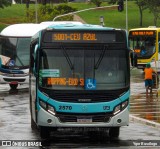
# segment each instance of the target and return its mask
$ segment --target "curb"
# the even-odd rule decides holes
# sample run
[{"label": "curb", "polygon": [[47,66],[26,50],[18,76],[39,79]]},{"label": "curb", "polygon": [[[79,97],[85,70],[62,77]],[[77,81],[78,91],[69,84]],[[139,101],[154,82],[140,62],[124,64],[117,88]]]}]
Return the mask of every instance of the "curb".
[{"label": "curb", "polygon": [[160,129],[160,124],[152,121],[141,118],[134,116],[130,114],[129,117],[129,119],[130,121],[140,123],[146,125],[151,126],[157,129]]}]

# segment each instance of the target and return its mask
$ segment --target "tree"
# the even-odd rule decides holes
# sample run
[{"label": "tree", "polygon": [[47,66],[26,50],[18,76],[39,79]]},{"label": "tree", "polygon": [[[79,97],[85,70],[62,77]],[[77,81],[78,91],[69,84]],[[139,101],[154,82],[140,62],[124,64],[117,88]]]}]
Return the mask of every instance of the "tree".
[{"label": "tree", "polygon": [[[48,4],[44,5],[40,4],[42,5],[39,5],[38,12],[38,22],[49,21],[53,20],[53,18],[59,15],[66,14],[68,13],[77,11],[77,9],[75,8],[73,8],[67,5],[63,4],[55,5],[53,8],[52,6]],[[35,9],[29,9],[31,10],[27,10],[28,15],[25,20],[27,22],[35,22]],[[65,16],[58,19],[56,20],[73,20],[73,15],[68,15],[70,16]]]},{"label": "tree", "polygon": [[102,0],[91,0],[92,3],[96,5],[96,7],[100,7],[102,3]]},{"label": "tree", "polygon": [[26,8],[29,9],[30,0],[26,0]]},{"label": "tree", "polygon": [[3,10],[3,8],[11,5],[12,3],[12,1],[10,0],[0,0],[0,8],[2,8]]},{"label": "tree", "polygon": [[147,10],[147,7],[146,0],[136,0],[136,3],[139,9],[140,15],[140,24],[138,25],[142,26],[143,18],[143,12],[146,8]]},{"label": "tree", "polygon": [[160,0],[145,0],[146,2],[146,4],[149,9],[152,14],[153,12],[154,18],[154,25],[156,26],[157,25],[157,21],[160,17]]}]

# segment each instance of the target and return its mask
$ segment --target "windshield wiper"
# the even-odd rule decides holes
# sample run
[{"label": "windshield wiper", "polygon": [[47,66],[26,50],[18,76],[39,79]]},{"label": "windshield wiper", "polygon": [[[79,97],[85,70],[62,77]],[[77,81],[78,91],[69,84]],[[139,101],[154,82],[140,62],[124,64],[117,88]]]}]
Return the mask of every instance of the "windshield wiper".
[{"label": "windshield wiper", "polygon": [[98,69],[101,62],[105,54],[105,52],[107,48],[105,45],[104,47],[97,62],[94,67],[94,69]]},{"label": "windshield wiper", "polygon": [[74,70],[74,67],[67,53],[65,48],[62,46],[60,47],[63,49],[63,53],[69,65],[71,70]]}]

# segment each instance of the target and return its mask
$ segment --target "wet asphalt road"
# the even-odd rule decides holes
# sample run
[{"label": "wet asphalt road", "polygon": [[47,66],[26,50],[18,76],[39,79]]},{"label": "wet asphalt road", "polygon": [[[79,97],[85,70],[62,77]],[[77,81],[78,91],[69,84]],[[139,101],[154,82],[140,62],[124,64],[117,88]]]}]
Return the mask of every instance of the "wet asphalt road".
[{"label": "wet asphalt road", "polygon": [[[107,136],[103,136],[101,139],[99,134],[95,134],[95,137],[89,137],[88,134],[75,133],[71,132],[61,132],[57,133],[56,137],[52,137],[48,140],[42,141],[39,136],[38,130],[32,130],[30,126],[29,98],[29,95],[27,86],[23,88],[24,87],[20,87],[15,91],[10,91],[8,86],[4,86],[0,86],[0,145],[2,144],[2,140],[9,140],[13,141],[16,140],[24,142],[28,140],[39,141],[42,146],[36,147],[19,147],[21,146],[15,147],[4,147],[0,146],[0,149],[31,149],[35,148],[42,149],[47,149],[76,148],[80,149],[87,148],[93,148],[97,149],[106,148],[122,148],[122,149],[126,148],[130,149],[135,148],[139,148],[135,145],[144,144],[145,141],[149,147],[143,147],[148,149],[152,149],[155,141],[156,149],[160,148],[160,130],[152,127],[131,121],[129,126],[121,127],[120,135],[118,140],[110,140]],[[136,75],[138,73],[141,77],[141,72],[136,71]],[[134,90],[134,86],[133,84],[132,90]],[[136,82],[133,77],[133,82]],[[138,83],[142,83],[140,80]]]}]

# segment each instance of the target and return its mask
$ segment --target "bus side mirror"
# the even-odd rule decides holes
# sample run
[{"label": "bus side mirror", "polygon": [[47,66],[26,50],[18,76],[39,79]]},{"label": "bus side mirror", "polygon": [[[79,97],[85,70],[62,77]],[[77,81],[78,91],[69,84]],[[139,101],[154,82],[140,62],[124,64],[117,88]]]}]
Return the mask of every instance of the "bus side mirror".
[{"label": "bus side mirror", "polygon": [[37,56],[38,44],[35,45],[34,54],[34,61],[33,72],[36,77],[37,75]]},{"label": "bus side mirror", "polygon": [[137,67],[137,54],[136,53],[132,51],[130,54],[131,64],[132,66]]}]

